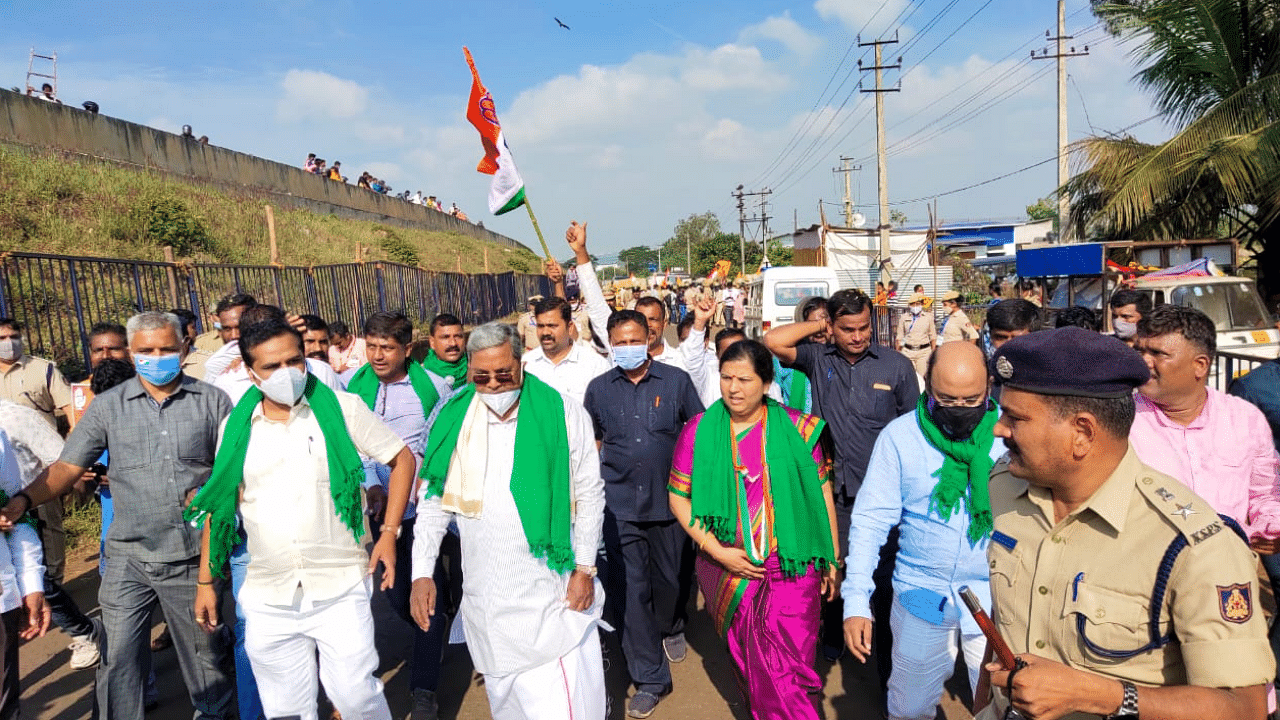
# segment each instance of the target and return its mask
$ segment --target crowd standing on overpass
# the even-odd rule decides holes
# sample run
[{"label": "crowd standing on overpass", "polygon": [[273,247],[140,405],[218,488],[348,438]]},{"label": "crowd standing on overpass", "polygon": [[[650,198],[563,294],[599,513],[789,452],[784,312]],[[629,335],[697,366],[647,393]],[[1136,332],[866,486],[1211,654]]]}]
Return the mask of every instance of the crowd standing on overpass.
[{"label": "crowd standing on overpass", "polygon": [[[89,323],[90,385],[71,387],[52,363],[27,354],[19,321],[0,318],[0,719],[16,716],[19,703],[18,645],[57,624],[70,639],[72,668],[96,667],[94,712],[105,717],[139,720],[155,701],[148,638],[153,608],[162,607],[197,718],[318,718],[320,689],[338,718],[389,718],[369,603],[376,592],[414,629],[407,658],[412,720],[437,718],[445,639],[464,642],[496,718],[604,718],[612,702],[636,719],[658,714],[674,692],[670,665],[687,659],[686,627],[710,621],[729,650],[746,707],[756,719],[819,718],[822,689],[817,662],[874,663],[883,686],[871,702],[893,719],[931,718],[960,654],[978,717],[1251,719],[1266,716],[1277,668],[1258,578],[1280,585],[1277,361],[1256,368],[1225,393],[1205,387],[1216,357],[1215,326],[1203,313],[1117,292],[1109,308],[1117,333],[1101,334],[1093,312],[1064,314],[1047,330],[1035,286],[1021,299],[992,298],[980,333],[949,292],[941,329],[913,293],[893,348],[875,342],[875,299],[856,289],[804,301],[794,322],[750,339],[741,330],[743,294],[655,291],[629,299],[604,292],[587,251],[585,224],[566,230],[575,267],[546,264],[555,295],[536,298],[518,323],[463,327],[464,308],[444,308],[416,336],[412,320],[399,312],[322,319],[231,294],[209,311],[213,330],[197,336],[191,313],[143,311],[121,325]],[[87,618],[62,590],[61,501],[70,493],[98,495],[104,508],[99,618]],[[633,692],[609,697],[601,643],[616,632]],[[963,606],[966,588],[991,612],[1005,655]],[[665,339],[671,321],[680,321],[678,346]],[[697,590],[704,610],[688,612]]]}]

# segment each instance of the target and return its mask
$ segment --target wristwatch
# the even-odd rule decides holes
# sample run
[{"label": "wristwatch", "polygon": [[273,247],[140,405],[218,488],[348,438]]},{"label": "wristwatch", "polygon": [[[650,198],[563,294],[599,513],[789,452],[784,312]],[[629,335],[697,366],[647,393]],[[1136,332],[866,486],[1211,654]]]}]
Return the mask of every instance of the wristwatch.
[{"label": "wristwatch", "polygon": [[1123,700],[1117,711],[1107,716],[1105,720],[1137,720],[1139,717],[1138,706],[1138,697],[1137,690],[1134,684],[1128,681],[1120,680],[1123,690]]},{"label": "wristwatch", "polygon": [[394,532],[396,540],[400,538],[401,534],[402,527],[399,525],[391,526],[393,525],[382,525],[380,529],[380,533]]},{"label": "wristwatch", "polygon": [[575,570],[584,574],[591,578],[596,578],[598,573],[597,567],[593,565],[576,565]]}]

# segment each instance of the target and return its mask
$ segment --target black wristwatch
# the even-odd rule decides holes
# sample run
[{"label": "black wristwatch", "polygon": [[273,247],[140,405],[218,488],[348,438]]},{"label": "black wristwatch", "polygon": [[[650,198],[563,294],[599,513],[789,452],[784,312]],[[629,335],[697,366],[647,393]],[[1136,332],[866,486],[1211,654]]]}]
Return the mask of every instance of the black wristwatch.
[{"label": "black wristwatch", "polygon": [[14,499],[23,498],[27,502],[28,506],[23,512],[26,513],[31,511],[34,507],[33,501],[25,491],[20,491],[11,498]]},{"label": "black wristwatch", "polygon": [[1120,680],[1123,690],[1123,700],[1117,711],[1107,716],[1105,720],[1136,720],[1139,718],[1138,707],[1138,697],[1137,690],[1134,684],[1128,681]]}]

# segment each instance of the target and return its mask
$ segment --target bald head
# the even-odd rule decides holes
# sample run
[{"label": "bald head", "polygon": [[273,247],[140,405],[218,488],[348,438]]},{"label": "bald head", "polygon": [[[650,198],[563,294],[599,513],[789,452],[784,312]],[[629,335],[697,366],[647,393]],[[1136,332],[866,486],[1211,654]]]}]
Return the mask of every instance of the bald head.
[{"label": "bald head", "polygon": [[988,385],[988,374],[985,356],[977,346],[966,342],[951,342],[939,346],[930,358],[926,379],[929,392],[937,400],[964,400],[980,398],[986,394]]}]

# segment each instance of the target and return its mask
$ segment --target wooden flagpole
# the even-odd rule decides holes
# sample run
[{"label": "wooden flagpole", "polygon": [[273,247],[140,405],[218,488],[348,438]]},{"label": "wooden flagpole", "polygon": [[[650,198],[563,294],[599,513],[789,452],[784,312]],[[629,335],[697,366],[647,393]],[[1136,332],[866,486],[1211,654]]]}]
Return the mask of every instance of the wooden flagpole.
[{"label": "wooden flagpole", "polygon": [[546,259],[550,260],[552,257],[539,226],[538,222],[529,202],[527,194],[526,193],[524,203],[533,227],[541,245],[542,250]]}]

